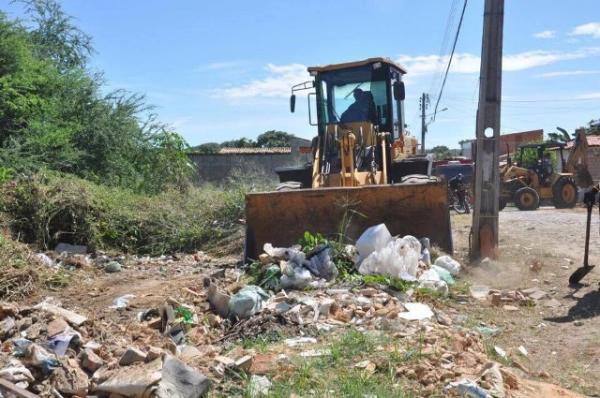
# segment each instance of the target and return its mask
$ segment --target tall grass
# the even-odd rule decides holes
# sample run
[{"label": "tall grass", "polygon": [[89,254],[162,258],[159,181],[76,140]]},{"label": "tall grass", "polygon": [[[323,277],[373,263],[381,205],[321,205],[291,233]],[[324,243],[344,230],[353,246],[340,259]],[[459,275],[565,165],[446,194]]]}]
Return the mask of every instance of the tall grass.
[{"label": "tall grass", "polygon": [[14,237],[24,242],[35,244],[42,249],[53,248],[59,241],[87,245],[93,250],[117,250],[122,252],[155,255],[167,253],[195,251],[210,243],[225,237],[239,229],[244,215],[244,195],[250,189],[258,189],[247,184],[233,181],[224,188],[207,185],[190,188],[183,192],[173,190],[150,196],[135,193],[126,189],[102,186],[70,175],[59,175],[55,173],[44,173],[32,177],[15,180],[5,184],[0,189],[0,212],[4,213],[5,224]]}]

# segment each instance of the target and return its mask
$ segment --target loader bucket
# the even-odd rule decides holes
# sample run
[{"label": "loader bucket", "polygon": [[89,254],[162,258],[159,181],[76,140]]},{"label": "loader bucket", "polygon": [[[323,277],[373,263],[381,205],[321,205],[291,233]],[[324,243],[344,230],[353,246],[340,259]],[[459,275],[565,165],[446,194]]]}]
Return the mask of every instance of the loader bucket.
[{"label": "loader bucket", "polygon": [[245,253],[246,259],[257,259],[265,243],[271,243],[276,247],[288,247],[297,243],[305,231],[322,234],[331,238],[339,237],[341,223],[345,215],[352,214],[352,219],[346,231],[346,236],[352,244],[368,227],[382,223],[386,225],[392,235],[412,235],[419,238],[428,236],[432,244],[436,244],[447,252],[452,254],[452,241],[446,184],[442,182],[429,182],[406,185],[378,185],[294,190],[277,192],[251,193],[246,196],[246,236]]}]

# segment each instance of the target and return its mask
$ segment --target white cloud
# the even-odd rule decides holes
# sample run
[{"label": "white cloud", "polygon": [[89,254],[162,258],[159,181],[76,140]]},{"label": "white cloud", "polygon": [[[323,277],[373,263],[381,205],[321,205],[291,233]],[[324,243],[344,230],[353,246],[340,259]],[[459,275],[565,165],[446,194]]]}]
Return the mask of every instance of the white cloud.
[{"label": "white cloud", "polygon": [[285,97],[290,95],[291,86],[298,83],[308,80],[310,78],[305,65],[299,64],[277,65],[269,64],[265,67],[269,75],[262,79],[257,79],[240,86],[217,89],[213,91],[213,95],[217,97],[236,98],[265,97]]},{"label": "white cloud", "polygon": [[[242,85],[219,88],[212,91],[213,97],[228,98],[285,97],[290,95],[290,90],[292,85],[311,79],[305,65],[294,63],[295,64],[280,65],[268,64],[265,68],[267,74],[265,78],[256,79]],[[535,50],[505,55],[503,61],[504,71],[520,71],[556,63],[563,61],[583,58],[600,55],[600,47],[592,47],[566,53],[554,51]],[[406,55],[400,55],[395,61],[406,67],[409,77],[440,73],[445,69],[449,56],[427,55],[412,56]],[[466,74],[475,74],[480,72],[480,59],[478,55],[467,53],[459,53],[454,56],[451,68],[451,73]]]},{"label": "white cloud", "polygon": [[[567,53],[553,51],[535,50],[512,54],[505,55],[503,61],[503,67],[504,71],[519,71],[555,63],[566,60],[577,59],[600,55],[600,48],[593,47]],[[443,72],[449,59],[448,55],[440,57],[436,55],[414,56],[402,55],[396,60],[407,68],[409,75],[419,75],[437,73]],[[478,73],[480,69],[480,59],[478,55],[467,53],[459,53],[454,56],[451,68],[451,72],[456,73]]]},{"label": "white cloud", "polygon": [[592,93],[583,94],[575,97],[574,99],[583,100],[600,100],[600,92],[590,92]]},{"label": "white cloud", "polygon": [[541,39],[548,39],[555,38],[557,32],[554,30],[543,30],[545,31],[538,32],[534,34],[533,33],[533,37]]},{"label": "white cloud", "polygon": [[198,71],[211,70],[219,70],[230,69],[238,67],[243,63],[239,61],[222,61],[220,62],[214,62],[199,66],[197,69]]},{"label": "white cloud", "polygon": [[570,71],[564,71],[550,72],[537,75],[537,77],[546,78],[550,78],[568,76],[592,75],[595,75],[600,74],[600,70],[574,70]]},{"label": "white cloud", "polygon": [[591,36],[595,38],[600,38],[600,23],[596,22],[584,24],[575,27],[568,35],[575,36]]}]

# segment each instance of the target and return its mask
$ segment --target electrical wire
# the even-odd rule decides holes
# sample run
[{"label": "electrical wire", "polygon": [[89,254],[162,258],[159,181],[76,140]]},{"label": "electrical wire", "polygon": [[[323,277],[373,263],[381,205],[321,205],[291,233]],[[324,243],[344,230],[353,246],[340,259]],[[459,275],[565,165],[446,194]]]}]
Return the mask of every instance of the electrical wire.
[{"label": "electrical wire", "polygon": [[468,1],[469,0],[464,0],[463,8],[462,9],[460,18],[454,40],[451,53],[448,62],[444,75],[441,88],[438,96],[434,110],[434,113],[431,120],[435,120],[440,102],[443,94],[443,92],[447,79],[453,58],[460,33]]}]

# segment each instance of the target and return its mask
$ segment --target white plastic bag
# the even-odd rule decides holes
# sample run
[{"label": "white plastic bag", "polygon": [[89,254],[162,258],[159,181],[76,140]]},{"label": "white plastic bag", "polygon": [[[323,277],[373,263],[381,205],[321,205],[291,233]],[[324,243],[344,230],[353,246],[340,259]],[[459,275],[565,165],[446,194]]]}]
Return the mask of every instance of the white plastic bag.
[{"label": "white plastic bag", "polygon": [[378,224],[380,225],[373,226],[364,231],[357,241],[356,246],[359,256],[358,263],[367,258],[372,253],[380,250],[387,246],[392,239],[391,235],[385,224]]},{"label": "white plastic bag", "polygon": [[449,271],[452,275],[458,275],[460,272],[461,267],[460,263],[453,259],[449,256],[448,255],[444,255],[437,258],[434,264]]},{"label": "white plastic bag", "polygon": [[416,274],[420,253],[414,249],[414,243],[409,239],[400,238],[390,241],[386,246],[379,250],[371,253],[360,265],[359,270],[360,274],[370,274],[390,276],[412,281],[416,280]]}]

